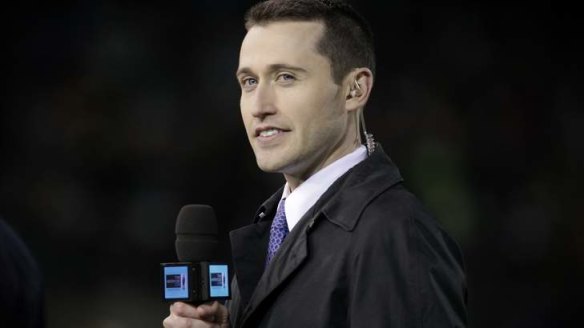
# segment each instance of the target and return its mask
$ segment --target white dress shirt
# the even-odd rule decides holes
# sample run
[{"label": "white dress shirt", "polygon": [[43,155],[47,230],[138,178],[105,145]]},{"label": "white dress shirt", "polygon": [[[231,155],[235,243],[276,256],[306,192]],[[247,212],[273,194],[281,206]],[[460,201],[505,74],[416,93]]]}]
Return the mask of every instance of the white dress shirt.
[{"label": "white dress shirt", "polygon": [[354,166],[363,160],[367,157],[367,151],[365,146],[362,145],[354,151],[344,156],[317,172],[302,183],[291,193],[287,182],[285,186],[282,198],[286,198],[285,208],[286,219],[290,232],[302,217],[316,202],[329,187],[341,176]]}]

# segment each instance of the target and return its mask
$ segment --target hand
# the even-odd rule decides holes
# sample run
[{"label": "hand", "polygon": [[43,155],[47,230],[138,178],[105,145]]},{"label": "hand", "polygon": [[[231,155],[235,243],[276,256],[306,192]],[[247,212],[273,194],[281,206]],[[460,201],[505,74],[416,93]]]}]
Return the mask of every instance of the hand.
[{"label": "hand", "polygon": [[230,328],[228,312],[227,308],[216,301],[211,304],[203,304],[199,306],[195,306],[181,302],[175,302],[170,307],[170,315],[164,319],[163,324],[164,328],[196,328],[200,327],[217,328]]}]

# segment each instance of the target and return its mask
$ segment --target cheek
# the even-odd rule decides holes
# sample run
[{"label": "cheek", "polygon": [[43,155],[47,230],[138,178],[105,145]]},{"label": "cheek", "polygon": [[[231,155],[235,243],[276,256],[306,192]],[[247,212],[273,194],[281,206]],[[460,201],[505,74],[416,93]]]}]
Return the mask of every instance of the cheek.
[{"label": "cheek", "polygon": [[320,88],[321,92],[313,92],[303,99],[306,101],[300,106],[299,110],[307,123],[315,125],[326,125],[330,123],[330,120],[334,120],[343,114],[343,109],[333,90],[324,90]]},{"label": "cheek", "polygon": [[252,116],[249,110],[249,106],[247,103],[247,101],[242,98],[240,101],[240,113],[244,124],[247,130],[252,118]]},{"label": "cheek", "polygon": [[246,100],[243,96],[241,96],[240,101],[240,112],[243,118],[247,117],[246,116],[247,101]]},{"label": "cheek", "polygon": [[243,126],[245,131],[244,131],[247,138],[250,142],[252,142],[254,138],[254,133],[255,135],[252,125],[251,120],[248,119],[247,120],[245,116],[243,119]]}]

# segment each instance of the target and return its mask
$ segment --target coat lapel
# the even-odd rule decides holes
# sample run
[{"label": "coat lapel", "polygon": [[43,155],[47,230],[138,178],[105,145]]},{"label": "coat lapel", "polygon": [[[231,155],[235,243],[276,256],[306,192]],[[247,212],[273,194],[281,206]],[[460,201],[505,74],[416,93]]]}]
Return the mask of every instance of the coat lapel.
[{"label": "coat lapel", "polygon": [[232,255],[234,266],[235,275],[239,290],[241,304],[247,304],[253,292],[258,281],[262,275],[266,256],[265,252],[254,252],[249,250],[260,250],[267,249],[271,221],[263,221],[258,223],[243,227],[231,232],[230,236],[232,247]]},{"label": "coat lapel", "polygon": [[[307,228],[306,224],[301,225],[299,224],[291,231],[282,244],[275,256],[265,269],[257,284],[248,304],[243,313],[241,328],[244,327],[246,322],[261,305],[267,299],[281,286],[294,275],[298,268],[300,268],[305,261],[308,255],[307,238]],[[300,220],[305,222],[308,220]]]}]

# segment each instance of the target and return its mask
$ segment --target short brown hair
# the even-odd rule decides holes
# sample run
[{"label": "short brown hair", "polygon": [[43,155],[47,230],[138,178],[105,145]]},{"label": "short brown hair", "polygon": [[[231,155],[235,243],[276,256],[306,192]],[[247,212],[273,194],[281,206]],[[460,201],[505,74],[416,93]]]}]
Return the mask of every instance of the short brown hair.
[{"label": "short brown hair", "polygon": [[331,64],[332,77],[336,84],[340,84],[345,76],[354,68],[367,67],[375,74],[375,58],[373,40],[371,29],[365,19],[348,4],[338,0],[268,0],[259,3],[250,8],[245,15],[245,25],[248,30],[255,25],[262,25],[277,21],[323,21],[325,29],[324,35],[317,45],[317,51],[322,55],[328,58]]}]

